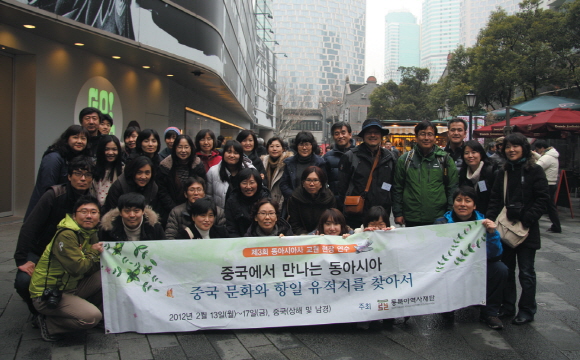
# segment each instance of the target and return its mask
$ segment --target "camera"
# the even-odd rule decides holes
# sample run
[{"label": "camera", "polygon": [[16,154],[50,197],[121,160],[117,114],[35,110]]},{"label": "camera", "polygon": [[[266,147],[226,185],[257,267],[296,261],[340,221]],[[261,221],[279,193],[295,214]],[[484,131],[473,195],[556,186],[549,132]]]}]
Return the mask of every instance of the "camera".
[{"label": "camera", "polygon": [[56,309],[62,297],[62,295],[61,291],[55,288],[52,289],[48,288],[46,289],[45,289],[42,295],[41,299],[46,302],[46,305],[48,309]]},{"label": "camera", "polygon": [[520,220],[521,212],[523,208],[523,204],[521,202],[517,202],[515,203],[506,205],[506,215],[508,219],[512,221],[516,221]]}]

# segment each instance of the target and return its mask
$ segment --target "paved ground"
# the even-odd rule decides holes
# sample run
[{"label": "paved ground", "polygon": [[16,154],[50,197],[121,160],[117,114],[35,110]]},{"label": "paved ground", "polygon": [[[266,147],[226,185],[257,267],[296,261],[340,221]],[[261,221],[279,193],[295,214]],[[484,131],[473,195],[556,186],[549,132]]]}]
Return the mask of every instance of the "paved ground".
[{"label": "paved ground", "polygon": [[[21,223],[19,219],[9,218],[0,219],[0,359],[85,359],[89,360],[114,359],[249,359],[365,359],[494,359],[580,359],[580,289],[579,285],[580,265],[580,209],[577,219],[571,219],[569,209],[561,208],[564,234],[553,234],[545,232],[550,224],[546,217],[541,221],[543,248],[537,253],[536,266],[538,281],[538,312],[535,322],[522,326],[507,324],[503,331],[493,331],[477,321],[479,312],[472,308],[457,311],[454,322],[446,321],[439,315],[413,317],[405,324],[400,318],[393,328],[360,330],[349,324],[233,331],[203,331],[199,332],[145,335],[130,333],[105,336],[102,329],[76,333],[57,343],[45,343],[40,337],[39,330],[31,328],[25,306],[13,289],[15,267],[12,257]],[[573,208],[579,209],[577,200]]]}]

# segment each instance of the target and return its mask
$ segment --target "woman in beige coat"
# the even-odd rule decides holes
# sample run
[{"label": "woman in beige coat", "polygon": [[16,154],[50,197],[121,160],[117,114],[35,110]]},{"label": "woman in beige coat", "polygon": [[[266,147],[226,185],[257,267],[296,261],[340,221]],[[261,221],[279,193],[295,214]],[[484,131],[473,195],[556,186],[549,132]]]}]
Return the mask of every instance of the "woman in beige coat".
[{"label": "woman in beige coat", "polygon": [[266,147],[268,154],[261,157],[266,173],[264,180],[264,182],[271,194],[272,199],[280,205],[284,204],[284,198],[280,189],[280,181],[284,172],[285,163],[284,162],[285,159],[290,157],[294,154],[286,149],[282,140],[278,137],[273,137],[268,140]]}]

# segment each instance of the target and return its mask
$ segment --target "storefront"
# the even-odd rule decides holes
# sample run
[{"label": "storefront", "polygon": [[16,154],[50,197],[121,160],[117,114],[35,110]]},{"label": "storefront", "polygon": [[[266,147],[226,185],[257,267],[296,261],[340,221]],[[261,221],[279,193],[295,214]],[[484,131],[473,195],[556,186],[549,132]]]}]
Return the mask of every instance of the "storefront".
[{"label": "storefront", "polygon": [[[382,141],[391,141],[392,145],[396,147],[399,151],[402,154],[412,149],[416,142],[416,137],[414,131],[415,126],[421,121],[413,120],[380,120],[384,128],[389,130],[389,135],[384,137]],[[436,144],[441,147],[445,147],[447,140],[447,126],[446,122],[432,121],[432,123],[436,125],[438,134],[436,138]]]}]

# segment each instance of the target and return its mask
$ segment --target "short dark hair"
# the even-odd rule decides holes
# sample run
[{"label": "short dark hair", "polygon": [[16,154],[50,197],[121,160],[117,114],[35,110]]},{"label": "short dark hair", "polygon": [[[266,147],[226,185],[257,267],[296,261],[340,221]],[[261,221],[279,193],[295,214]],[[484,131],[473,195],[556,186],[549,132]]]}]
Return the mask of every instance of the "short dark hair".
[{"label": "short dark hair", "polygon": [[91,195],[81,195],[74,204],[73,208],[75,213],[81,206],[88,204],[94,204],[97,206],[97,210],[100,212],[101,211],[101,207],[99,203],[98,199]]},{"label": "short dark hair", "polygon": [[113,119],[109,114],[102,114],[100,121],[101,123],[106,120],[107,121],[109,121],[111,126],[114,124]]},{"label": "short dark hair", "polygon": [[297,154],[298,152],[298,147],[300,143],[307,142],[311,144],[312,144],[312,153],[317,155],[320,151],[316,140],[314,136],[311,132],[307,131],[300,131],[296,136],[294,140],[294,142],[292,148]]},{"label": "short dark hair", "polygon": [[243,130],[237,135],[236,140],[240,143],[244,140],[249,136],[252,136],[254,143],[254,147],[252,151],[256,151],[258,144],[257,137],[254,131],[245,129],[247,130]]},{"label": "short dark hair", "polygon": [[150,182],[155,180],[155,167],[151,159],[147,156],[138,156],[133,159],[129,161],[125,167],[124,172],[125,180],[130,184],[135,185],[134,179],[136,175],[138,170],[147,165],[151,166],[152,176]]},{"label": "short dark hair", "polygon": [[438,132],[437,127],[430,121],[424,120],[415,126],[414,131],[416,136],[418,136],[419,131],[428,129],[429,127],[433,128],[435,136],[436,134],[437,136]]},{"label": "short dark hair", "polygon": [[120,211],[125,208],[136,208],[144,210],[146,205],[146,200],[144,195],[135,192],[131,192],[122,195],[118,198],[117,209]]},{"label": "short dark hair", "polygon": [[464,130],[468,131],[468,126],[467,121],[463,120],[465,119],[457,118],[453,118],[449,120],[447,125],[448,129],[451,128],[451,124],[455,123],[459,123],[459,122],[463,124],[464,128]]},{"label": "short dark hair", "polygon": [[100,110],[96,108],[92,107],[86,107],[81,110],[79,114],[79,123],[82,124],[83,117],[89,114],[93,113],[97,113],[99,118],[99,123],[102,119],[102,115],[103,116]]},{"label": "short dark hair", "polygon": [[252,209],[251,218],[254,219],[257,215],[261,206],[265,204],[269,204],[273,206],[276,213],[276,216],[279,217],[279,207],[278,202],[269,198],[262,198],[257,202],[253,205]]},{"label": "short dark hair", "polygon": [[502,147],[502,153],[506,159],[505,149],[508,142],[513,145],[518,145],[522,146],[522,158],[530,158],[531,154],[531,146],[526,137],[522,134],[516,132],[506,136],[503,142]]},{"label": "short dark hair", "polygon": [[478,199],[476,190],[472,187],[463,185],[465,186],[461,186],[455,190],[452,196],[453,201],[455,201],[455,198],[460,195],[462,196],[466,196],[470,198],[476,203]]},{"label": "short dark hair", "polygon": [[353,133],[352,132],[352,130],[350,124],[345,122],[337,122],[332,125],[330,130],[331,134],[332,135],[336,129],[338,129],[342,130],[343,127],[346,127],[349,134]]},{"label": "short dark hair", "polygon": [[59,153],[62,157],[68,160],[75,156],[80,154],[88,156],[90,152],[88,144],[83,151],[79,152],[74,151],[69,145],[69,137],[77,135],[84,135],[87,140],[87,142],[90,137],[90,133],[85,128],[80,125],[70,125],[60,136],[48,149],[43,156],[50,152],[55,151]]},{"label": "short dark hair", "polygon": [[374,206],[369,209],[364,218],[363,225],[364,227],[368,227],[369,223],[375,221],[377,221],[382,218],[383,221],[389,226],[390,226],[390,221],[388,212],[381,206]]},{"label": "short dark hair", "polygon": [[276,136],[269,139],[266,144],[266,149],[268,149],[268,148],[274,141],[278,141],[281,145],[284,151],[286,151],[287,150],[286,145],[283,140],[279,137]]},{"label": "short dark hair", "polygon": [[196,151],[201,151],[200,142],[208,133],[212,139],[212,151],[215,150],[217,141],[216,138],[215,133],[210,129],[201,129],[197,134],[195,138],[195,145]]},{"label": "short dark hair", "polygon": [[160,138],[159,135],[156,130],[152,129],[145,129],[138,133],[139,134],[136,141],[136,148],[138,153],[144,153],[141,146],[143,141],[148,138],[152,136],[156,139],[158,144],[155,153],[156,155],[159,151],[161,146]]},{"label": "short dark hair", "polygon": [[344,215],[336,208],[331,208],[327,209],[321,214],[317,227],[319,234],[324,234],[324,225],[329,219],[341,225],[341,234],[345,234],[349,232]]},{"label": "short dark hair", "polygon": [[69,162],[67,170],[68,176],[72,176],[74,170],[84,170],[88,172],[93,173],[93,163],[91,158],[81,155],[76,157],[75,157]]},{"label": "short dark hair", "polygon": [[191,217],[200,215],[207,214],[209,210],[212,210],[215,217],[217,214],[217,209],[215,203],[210,199],[206,197],[197,200],[193,203],[187,203],[187,212]]},{"label": "short dark hair", "polygon": [[303,183],[311,173],[315,173],[318,177],[322,186],[322,188],[325,188],[327,184],[328,180],[326,173],[326,172],[319,167],[315,166],[310,166],[305,169],[301,175],[301,182]]},{"label": "short dark hair", "polygon": [[136,132],[138,136],[139,134],[140,129],[136,127],[128,126],[124,132],[123,137],[123,141],[124,141],[128,138],[135,132]]},{"label": "short dark hair", "polygon": [[544,149],[549,147],[548,143],[544,140],[536,140],[533,145],[535,149],[542,148]]},{"label": "short dark hair", "polygon": [[204,191],[205,193],[206,189],[206,181],[202,178],[194,175],[186,179],[186,180],[183,184],[183,189],[184,193],[188,191],[186,190],[192,185],[196,183],[197,183],[201,184]]},{"label": "short dark hair", "polygon": [[257,169],[253,168],[245,168],[240,170],[237,175],[233,178],[234,191],[239,191],[241,182],[249,179],[253,176],[258,185],[257,192],[258,193],[262,192],[263,185],[260,173]]}]

